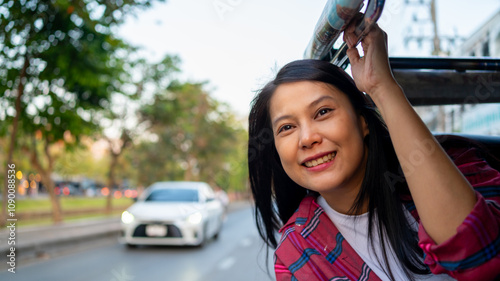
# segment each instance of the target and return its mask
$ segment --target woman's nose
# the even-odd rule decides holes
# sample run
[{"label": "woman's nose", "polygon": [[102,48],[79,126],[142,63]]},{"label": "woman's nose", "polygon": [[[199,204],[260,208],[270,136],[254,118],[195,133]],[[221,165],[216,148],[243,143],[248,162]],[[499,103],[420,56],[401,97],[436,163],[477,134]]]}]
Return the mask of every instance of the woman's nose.
[{"label": "woman's nose", "polygon": [[322,139],[321,135],[314,128],[308,127],[310,128],[304,128],[301,130],[301,134],[299,144],[301,148],[311,148],[314,144],[318,144],[321,143]]}]

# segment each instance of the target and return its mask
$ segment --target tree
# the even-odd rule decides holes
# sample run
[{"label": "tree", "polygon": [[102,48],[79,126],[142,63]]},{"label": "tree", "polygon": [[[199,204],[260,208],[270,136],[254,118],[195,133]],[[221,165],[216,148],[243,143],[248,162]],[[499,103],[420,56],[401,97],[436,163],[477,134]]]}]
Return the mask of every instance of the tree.
[{"label": "tree", "polygon": [[[10,126],[10,142],[8,152],[7,163],[11,163],[16,143],[21,143],[29,152],[32,164],[42,176],[42,181],[49,192],[52,203],[54,222],[62,221],[61,209],[54,191],[54,184],[50,176],[53,169],[54,160],[50,152],[51,145],[64,142],[66,147],[77,144],[81,136],[91,134],[98,129],[94,117],[95,112],[108,106],[111,93],[119,87],[122,62],[126,55],[124,42],[114,37],[113,32],[117,25],[123,21],[125,15],[132,13],[138,8],[150,7],[152,0],[88,1],[80,0],[69,1],[55,0],[13,0],[0,2],[0,89],[0,104],[9,108],[3,116],[2,126]],[[21,141],[16,138],[19,128],[29,137]],[[45,161],[39,157],[38,143],[42,144]],[[6,183],[3,200],[6,200]],[[6,215],[5,206],[2,213]],[[5,128],[0,131],[7,132]]]},{"label": "tree", "polygon": [[[171,76],[179,71],[178,65],[180,60],[177,56],[166,55],[159,63],[150,63],[141,58],[128,61],[123,65],[128,75],[125,83],[121,87],[119,92],[113,93],[114,106],[107,110],[102,111],[102,120],[101,125],[106,129],[112,129],[115,135],[119,133],[119,137],[114,137],[104,131],[104,137],[107,141],[109,145],[109,151],[110,161],[107,184],[110,191],[107,197],[106,212],[111,214],[112,206],[113,190],[117,184],[116,177],[116,171],[118,167],[120,157],[125,149],[132,146],[133,139],[139,138],[143,133],[141,126],[138,122],[135,108],[138,103],[147,101],[147,95],[156,93],[165,89],[170,82]],[[146,89],[150,89],[154,92],[148,94]]]},{"label": "tree", "polygon": [[109,166],[109,160],[103,155],[94,155],[91,147],[97,143],[89,137],[86,137],[81,139],[79,146],[69,150],[59,150],[55,157],[57,160],[54,165],[54,173],[63,178],[67,178],[76,176],[80,176],[98,181],[99,182],[104,182],[106,178],[106,173]]},{"label": "tree", "polygon": [[[234,166],[230,159],[238,155],[236,151],[242,147],[241,136],[244,131],[232,113],[222,104],[211,98],[208,92],[204,90],[205,83],[198,83],[173,81],[168,87],[166,92],[156,95],[153,103],[145,105],[140,110],[141,118],[149,123],[149,130],[155,137],[154,142],[143,144],[138,153],[145,153],[132,160],[140,164],[137,169],[141,169],[138,176],[143,176],[138,182],[148,183],[159,180],[203,180],[213,185],[230,184],[225,178],[241,174],[232,174],[231,170]],[[140,156],[148,158],[146,163],[141,161]],[[246,174],[246,169],[240,169],[243,173]],[[244,153],[243,157],[240,162],[244,162]],[[238,168],[244,167],[238,164]]]}]

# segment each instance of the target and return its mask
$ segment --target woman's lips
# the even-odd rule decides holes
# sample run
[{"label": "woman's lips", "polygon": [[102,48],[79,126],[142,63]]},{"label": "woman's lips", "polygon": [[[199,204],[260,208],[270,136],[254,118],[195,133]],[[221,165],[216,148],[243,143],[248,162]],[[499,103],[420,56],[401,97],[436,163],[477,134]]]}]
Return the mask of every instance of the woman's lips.
[{"label": "woman's lips", "polygon": [[338,152],[332,152],[322,156],[305,162],[302,164],[308,168],[312,168],[325,163],[331,162],[335,157],[337,153]]}]

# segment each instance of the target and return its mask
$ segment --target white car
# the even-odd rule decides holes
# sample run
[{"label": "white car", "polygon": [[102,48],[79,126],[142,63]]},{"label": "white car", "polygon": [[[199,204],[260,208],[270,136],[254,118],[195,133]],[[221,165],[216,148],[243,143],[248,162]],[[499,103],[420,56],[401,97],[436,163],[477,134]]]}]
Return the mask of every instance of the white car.
[{"label": "white car", "polygon": [[212,237],[217,238],[221,230],[223,221],[223,206],[215,197],[214,191],[207,183],[201,182],[156,182],[146,189],[134,204],[121,214],[122,230],[121,242],[128,246],[143,245],[202,245]]}]

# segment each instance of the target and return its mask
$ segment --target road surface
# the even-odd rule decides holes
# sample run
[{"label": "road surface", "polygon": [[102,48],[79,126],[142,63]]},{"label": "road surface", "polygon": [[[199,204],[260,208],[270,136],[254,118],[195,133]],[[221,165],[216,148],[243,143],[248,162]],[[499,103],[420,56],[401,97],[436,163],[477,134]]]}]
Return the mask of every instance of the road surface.
[{"label": "road surface", "polygon": [[65,281],[101,281],[131,281],[156,280],[195,281],[202,280],[215,281],[236,280],[240,281],[269,280],[275,280],[272,268],[272,252],[268,256],[269,276],[266,270],[266,249],[256,230],[251,208],[247,207],[229,214],[218,240],[212,240],[202,248],[196,247],[141,247],[129,249],[117,242],[98,246],[89,245],[88,249],[25,265],[17,265],[15,274],[5,271],[0,272],[0,280],[32,281],[36,280]]}]

